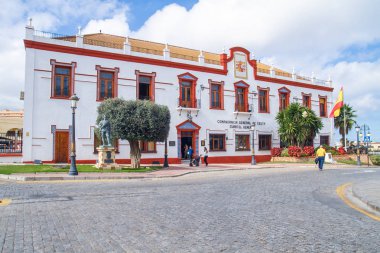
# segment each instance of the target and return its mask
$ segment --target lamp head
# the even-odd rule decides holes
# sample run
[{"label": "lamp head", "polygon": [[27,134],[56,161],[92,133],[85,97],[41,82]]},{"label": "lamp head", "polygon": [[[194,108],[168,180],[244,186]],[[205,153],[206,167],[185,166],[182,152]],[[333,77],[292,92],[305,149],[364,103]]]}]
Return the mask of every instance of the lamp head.
[{"label": "lamp head", "polygon": [[76,107],[77,109],[77,104],[79,100],[79,98],[75,95],[77,94],[73,94],[70,98],[71,102],[71,108],[75,109]]},{"label": "lamp head", "polygon": [[356,126],[355,129],[358,134],[360,130],[360,126]]}]

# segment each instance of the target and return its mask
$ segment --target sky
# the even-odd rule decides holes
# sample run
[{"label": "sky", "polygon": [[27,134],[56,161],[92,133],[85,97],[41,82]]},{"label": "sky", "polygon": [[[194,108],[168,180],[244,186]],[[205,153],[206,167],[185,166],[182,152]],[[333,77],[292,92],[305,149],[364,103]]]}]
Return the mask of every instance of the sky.
[{"label": "sky", "polygon": [[[334,85],[334,99],[342,86],[344,90],[345,102],[352,106],[358,115],[357,122],[361,125],[366,124],[370,126],[373,140],[380,142],[380,1],[368,0],[246,0],[143,0],[80,0],[0,0],[0,77],[0,109],[23,109],[23,102],[19,100],[19,95],[24,86],[25,52],[23,43],[25,27],[31,17],[35,29],[69,35],[76,34],[79,25],[84,33],[101,32],[165,43],[219,53],[225,48],[241,46],[251,51],[256,59],[289,71],[294,68],[298,74],[310,76],[314,73],[317,78],[327,80],[330,75]],[[348,135],[348,140],[355,140],[354,129]]]}]

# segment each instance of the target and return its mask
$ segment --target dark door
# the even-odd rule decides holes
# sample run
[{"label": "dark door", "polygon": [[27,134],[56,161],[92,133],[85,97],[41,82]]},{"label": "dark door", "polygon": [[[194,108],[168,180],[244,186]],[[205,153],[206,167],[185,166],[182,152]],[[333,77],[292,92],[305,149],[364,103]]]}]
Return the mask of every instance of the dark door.
[{"label": "dark door", "polygon": [[186,147],[186,145],[188,149],[191,146],[193,150],[193,155],[195,152],[195,148],[193,145],[193,132],[191,131],[182,131],[181,134],[181,155],[182,159],[189,159],[189,158],[187,154]]},{"label": "dark door", "polygon": [[56,132],[55,141],[55,162],[58,163],[67,163],[69,160],[69,150],[68,152],[69,146],[69,135],[68,131],[58,131]]}]

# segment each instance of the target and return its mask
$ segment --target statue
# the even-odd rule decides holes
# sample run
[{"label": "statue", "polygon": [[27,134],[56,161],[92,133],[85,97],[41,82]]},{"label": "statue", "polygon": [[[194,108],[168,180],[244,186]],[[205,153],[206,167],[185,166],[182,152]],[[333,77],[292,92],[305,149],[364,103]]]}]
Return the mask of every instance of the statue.
[{"label": "statue", "polygon": [[103,118],[104,119],[99,122],[100,131],[102,142],[102,146],[111,146],[110,138],[111,132],[111,126],[109,121],[107,120],[105,115],[104,114]]}]

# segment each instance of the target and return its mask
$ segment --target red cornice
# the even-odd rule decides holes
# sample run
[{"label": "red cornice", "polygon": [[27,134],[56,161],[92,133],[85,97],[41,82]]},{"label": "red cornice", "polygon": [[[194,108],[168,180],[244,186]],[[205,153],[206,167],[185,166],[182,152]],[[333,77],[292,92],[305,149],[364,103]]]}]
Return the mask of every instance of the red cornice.
[{"label": "red cornice", "polygon": [[209,73],[224,75],[228,75],[226,70],[194,65],[183,63],[174,62],[155,59],[141,57],[107,52],[66,46],[59,45],[46,43],[27,40],[24,40],[24,44],[26,48],[32,48],[41,50],[58,52],[72,54],[88,56],[102,58],[118,60],[147,64],[174,68],[190,70]]}]

